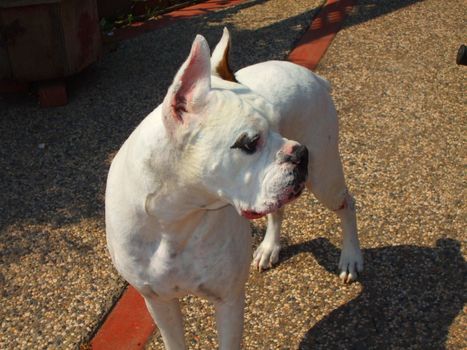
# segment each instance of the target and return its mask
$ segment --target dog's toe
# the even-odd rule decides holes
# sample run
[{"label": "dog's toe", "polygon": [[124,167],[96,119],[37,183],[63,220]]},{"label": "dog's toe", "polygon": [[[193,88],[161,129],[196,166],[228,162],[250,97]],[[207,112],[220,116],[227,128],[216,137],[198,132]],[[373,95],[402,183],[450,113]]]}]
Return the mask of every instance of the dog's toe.
[{"label": "dog's toe", "polygon": [[363,259],[360,249],[351,252],[347,252],[343,251],[340,258],[339,265],[340,274],[339,275],[340,279],[345,283],[349,283],[356,280],[358,277],[358,273],[363,271]]},{"label": "dog's toe", "polygon": [[272,266],[279,261],[280,244],[266,244],[263,241],[253,254],[253,260],[252,265],[260,271],[265,270],[272,267]]},{"label": "dog's toe", "polygon": [[356,280],[358,276],[358,274],[354,271],[341,271],[339,278],[345,283],[351,283],[351,282]]}]

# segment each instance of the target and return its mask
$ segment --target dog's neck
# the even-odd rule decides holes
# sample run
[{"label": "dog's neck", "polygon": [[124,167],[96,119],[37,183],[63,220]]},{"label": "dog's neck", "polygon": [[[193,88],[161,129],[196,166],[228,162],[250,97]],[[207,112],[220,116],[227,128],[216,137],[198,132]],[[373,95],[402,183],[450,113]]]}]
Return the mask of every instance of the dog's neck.
[{"label": "dog's neck", "polygon": [[[166,188],[163,187],[152,193],[147,194],[145,201],[144,210],[148,216],[154,217],[163,222],[169,223],[177,221],[196,212],[209,212],[219,210],[231,205],[223,201],[214,197],[209,197],[195,191],[191,191],[186,188],[177,188],[176,191],[169,192]],[[190,197],[186,197],[186,193],[190,193]]]},{"label": "dog's neck", "polygon": [[229,210],[230,205],[218,200],[208,204],[198,204],[199,198],[192,197],[188,198],[185,197],[185,191],[181,191],[176,194],[173,194],[165,200],[161,201],[155,195],[148,195],[145,208],[147,216],[148,223],[152,223],[151,227],[159,227],[156,231],[152,230],[142,234],[148,234],[153,237],[154,234],[158,235],[176,250],[184,249],[184,246],[194,239],[202,241],[217,231],[215,228],[222,224],[223,211]]},{"label": "dog's neck", "polygon": [[202,222],[204,216],[211,214],[230,205],[214,195],[201,191],[199,184],[190,184],[189,179],[179,177],[188,176],[174,167],[179,163],[174,158],[179,156],[179,150],[175,149],[167,134],[160,117],[160,107],[142,122],[135,132],[134,136],[126,149],[128,162],[135,161],[129,164],[128,175],[138,180],[132,183],[138,183],[142,186],[135,189],[138,197],[142,197],[142,202],[144,213],[150,221],[156,220],[168,231],[176,232],[193,230],[196,226]]}]

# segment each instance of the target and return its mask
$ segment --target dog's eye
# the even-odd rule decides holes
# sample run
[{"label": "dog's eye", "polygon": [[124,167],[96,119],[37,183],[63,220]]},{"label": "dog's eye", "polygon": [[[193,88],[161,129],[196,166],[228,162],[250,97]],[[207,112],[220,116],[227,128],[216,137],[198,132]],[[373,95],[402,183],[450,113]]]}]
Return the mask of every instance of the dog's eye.
[{"label": "dog's eye", "polygon": [[231,147],[233,149],[237,148],[242,150],[243,151],[248,154],[252,154],[256,152],[257,147],[260,136],[258,134],[252,137],[248,136],[248,134],[247,133],[243,133],[236,141]]}]

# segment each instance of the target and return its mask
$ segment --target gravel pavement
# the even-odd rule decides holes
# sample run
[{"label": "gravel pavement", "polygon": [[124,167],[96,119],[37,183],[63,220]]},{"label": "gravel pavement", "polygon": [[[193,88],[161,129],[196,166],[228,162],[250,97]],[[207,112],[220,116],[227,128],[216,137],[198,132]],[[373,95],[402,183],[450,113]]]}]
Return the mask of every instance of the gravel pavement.
[{"label": "gravel pavement", "polygon": [[[465,153],[466,109],[465,98],[467,67],[455,66],[456,51],[465,38],[463,21],[467,12],[467,3],[460,1],[367,1],[359,3],[317,68],[317,72],[332,81],[333,93],[340,117],[341,135],[340,146],[349,185],[357,200],[360,236],[365,258],[365,271],[358,282],[344,286],[337,277],[337,264],[340,252],[340,229],[336,218],[307,193],[288,208],[283,228],[283,249],[279,265],[269,271],[261,273],[252,270],[247,288],[247,302],[244,339],[245,349],[466,349],[466,257]],[[184,301],[188,344],[193,349],[210,349],[216,346],[213,308],[206,302],[190,297]],[[254,226],[256,248],[265,230],[265,220],[256,220]],[[157,334],[147,349],[162,349],[161,339]],[[234,49],[237,42],[233,35]]]},{"label": "gravel pavement", "polygon": [[[263,274],[252,270],[248,281],[244,349],[467,349],[466,284],[466,210],[465,161],[466,103],[464,95],[467,67],[455,66],[456,51],[465,38],[466,3],[461,0],[391,1],[361,0],[316,71],[331,81],[340,118],[342,155],[349,186],[357,200],[360,235],[366,266],[359,282],[344,286],[336,276],[340,245],[340,230],[336,218],[307,193],[289,206],[283,228],[283,248],[279,265]],[[232,63],[237,68],[263,60],[284,58],[311,20],[321,1],[250,0],[237,6],[175,24],[122,43],[119,48],[69,82],[70,104],[61,108],[39,109],[34,97],[0,97],[0,314],[0,349],[71,349],[88,340],[125,285],[111,266],[105,247],[103,212],[103,192],[110,159],[131,131],[161,100],[175,72],[187,54],[195,33],[204,34],[213,46],[227,24],[233,36]],[[208,303],[190,296],[183,301],[189,349],[211,349],[216,347],[213,310]],[[264,234],[265,220],[253,221],[255,248]],[[147,349],[161,349],[161,340],[157,333]]]},{"label": "gravel pavement", "polygon": [[176,71],[188,54],[196,32],[205,35],[212,47],[219,40],[224,26],[228,25],[235,37],[236,46],[233,52],[233,66],[239,67],[270,58],[284,58],[307,27],[320,0],[280,1],[251,1],[188,20],[181,21],[161,29],[121,43],[116,51],[106,54],[99,62],[68,81],[69,105],[57,108],[40,109],[34,96],[0,96],[0,315],[0,349],[71,349],[87,342],[121,292],[125,285],[111,265],[105,246],[103,211],[105,180],[112,156],[140,121],[160,103]]}]

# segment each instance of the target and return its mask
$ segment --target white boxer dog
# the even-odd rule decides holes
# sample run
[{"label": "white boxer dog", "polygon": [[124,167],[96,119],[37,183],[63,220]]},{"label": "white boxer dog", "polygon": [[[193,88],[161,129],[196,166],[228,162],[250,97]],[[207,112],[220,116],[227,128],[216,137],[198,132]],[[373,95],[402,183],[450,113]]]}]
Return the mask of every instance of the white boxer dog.
[{"label": "white boxer dog", "polygon": [[[121,275],[141,293],[151,314],[160,330],[166,349],[185,349],[183,322],[178,299],[188,294],[205,297],[214,303],[220,349],[241,349],[245,297],[244,290],[252,257],[249,220],[276,212],[285,204],[299,196],[307,183],[314,193],[341,217],[344,231],[344,245],[341,260],[345,280],[353,280],[362,263],[357,239],[354,204],[346,189],[337,148],[337,118],[326,83],[305,69],[289,63],[273,62],[247,68],[237,73],[236,77],[240,83],[227,80],[229,35],[225,32],[213,55],[215,76],[211,74],[210,51],[205,39],[198,35],[193,43],[190,54],[177,73],[161,105],[146,117],[125,142],[115,157],[109,171],[106,192],[106,226],[108,247],[114,264]],[[260,266],[277,261],[280,215],[269,217],[274,227],[269,227],[264,241],[256,253],[256,260]],[[303,144],[282,137],[279,131],[298,136],[312,151],[311,155]],[[264,81],[259,83],[249,73]],[[307,179],[308,170],[312,176]]]}]

